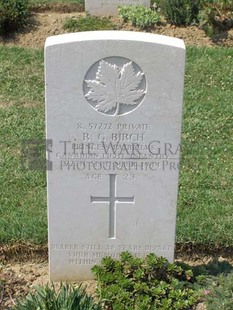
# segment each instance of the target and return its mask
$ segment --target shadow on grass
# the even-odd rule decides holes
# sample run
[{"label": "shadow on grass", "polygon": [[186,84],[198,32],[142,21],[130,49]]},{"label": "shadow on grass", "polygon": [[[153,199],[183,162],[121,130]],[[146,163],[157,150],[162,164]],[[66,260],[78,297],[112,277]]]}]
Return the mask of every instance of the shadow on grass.
[{"label": "shadow on grass", "polygon": [[11,31],[5,34],[0,35],[0,42],[4,44],[6,44],[13,43],[13,44],[17,43],[19,34],[24,34],[32,32],[36,30],[40,25],[40,24],[35,18],[35,14],[31,13],[28,19],[27,24],[26,26],[20,28],[19,30],[15,31]]},{"label": "shadow on grass", "polygon": [[184,269],[191,269],[193,272],[194,277],[201,276],[199,275],[206,276],[212,276],[217,277],[215,276],[223,275],[225,276],[231,273],[233,273],[233,265],[227,261],[226,260],[222,261],[219,261],[218,258],[214,258],[206,264],[202,264],[194,266],[180,262],[177,262],[177,265],[181,266]]},{"label": "shadow on grass", "polygon": [[218,33],[214,33],[211,37],[212,42],[217,45],[223,45],[228,38],[233,39],[233,37],[229,35],[228,31],[222,31]]},{"label": "shadow on grass", "polygon": [[175,248],[175,256],[176,258],[180,258],[184,260],[189,260],[193,261],[196,258],[210,257],[217,258],[221,256],[222,256],[227,260],[233,260],[233,246],[229,245],[213,244],[205,244],[207,243],[199,244],[200,243],[195,244],[191,242],[182,244],[177,242]]}]

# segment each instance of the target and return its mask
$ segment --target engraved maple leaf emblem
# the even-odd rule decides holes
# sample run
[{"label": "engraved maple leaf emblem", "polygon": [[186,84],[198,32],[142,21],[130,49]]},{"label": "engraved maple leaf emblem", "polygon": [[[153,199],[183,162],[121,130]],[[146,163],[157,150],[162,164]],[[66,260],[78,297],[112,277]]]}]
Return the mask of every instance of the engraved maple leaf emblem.
[{"label": "engraved maple leaf emblem", "polygon": [[127,105],[133,105],[138,104],[138,100],[146,93],[143,89],[138,89],[145,73],[139,71],[136,73],[133,66],[132,61],[125,64],[120,68],[115,64],[112,64],[105,61],[101,60],[98,67],[95,80],[85,80],[87,86],[90,90],[88,92],[85,96],[89,100],[97,102],[95,109],[105,113],[114,109],[115,109],[114,115],[119,115],[120,104]]}]

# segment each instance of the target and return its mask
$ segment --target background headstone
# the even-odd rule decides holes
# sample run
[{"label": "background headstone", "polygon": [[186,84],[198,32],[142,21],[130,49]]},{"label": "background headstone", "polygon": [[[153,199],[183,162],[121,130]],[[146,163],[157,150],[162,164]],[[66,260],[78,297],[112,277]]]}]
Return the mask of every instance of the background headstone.
[{"label": "background headstone", "polygon": [[185,55],[185,48],[182,40],[152,34],[129,32],[100,31],[96,32],[69,34],[47,38],[45,49],[46,65],[46,109],[47,139],[52,139],[52,151],[49,156],[53,169],[48,171],[49,243],[50,275],[52,280],[81,280],[94,278],[90,268],[105,256],[119,257],[119,252],[128,251],[139,257],[153,252],[172,261],[174,256],[176,209],[178,186],[179,147],[180,143]]},{"label": "background headstone", "polygon": [[135,1],[129,0],[85,0],[85,11],[92,15],[99,16],[118,16],[118,7],[121,6],[125,6],[132,5],[136,6],[137,5],[141,5],[145,6],[149,8],[150,6],[150,1],[148,0],[133,0]]}]

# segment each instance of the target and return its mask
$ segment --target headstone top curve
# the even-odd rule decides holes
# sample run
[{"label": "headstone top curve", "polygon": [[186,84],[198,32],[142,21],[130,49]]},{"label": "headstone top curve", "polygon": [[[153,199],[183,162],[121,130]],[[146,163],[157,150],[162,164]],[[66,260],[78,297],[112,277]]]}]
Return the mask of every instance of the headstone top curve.
[{"label": "headstone top curve", "polygon": [[147,33],[140,32],[122,31],[113,31],[91,31],[75,33],[65,34],[53,36],[47,38],[45,44],[45,48],[56,45],[62,44],[73,43],[82,41],[86,41],[99,40],[97,41],[106,40],[110,41],[114,40],[137,41],[143,42],[154,43],[185,49],[185,45],[183,40],[176,38],[162,35]]}]

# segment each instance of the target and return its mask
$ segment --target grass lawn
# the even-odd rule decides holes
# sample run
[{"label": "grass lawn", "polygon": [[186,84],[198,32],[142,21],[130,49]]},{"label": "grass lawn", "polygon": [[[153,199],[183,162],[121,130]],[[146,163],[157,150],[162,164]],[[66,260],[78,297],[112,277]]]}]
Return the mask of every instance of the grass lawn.
[{"label": "grass lawn", "polygon": [[221,48],[193,48],[187,49],[187,60],[185,86],[185,99],[182,142],[183,147],[181,167],[179,201],[177,231],[177,241],[181,243],[192,242],[209,246],[233,246],[233,203],[232,180],[233,162],[232,158],[233,150],[233,128],[232,124],[233,116],[232,102],[233,86],[233,70],[232,66],[233,56],[233,50]]},{"label": "grass lawn", "polygon": [[36,172],[22,169],[21,160],[21,140],[33,138],[40,139],[44,138],[44,129],[45,125],[44,116],[44,96],[43,65],[43,52],[36,50],[25,50],[27,49],[0,47],[0,77],[1,81],[0,88],[0,153],[0,177],[1,181],[0,210],[0,240],[4,242],[27,241],[38,243],[46,242],[47,229],[46,220],[46,183],[44,171]]},{"label": "grass lawn", "polygon": [[[233,49],[227,48],[206,48],[188,47],[185,86],[185,100],[183,122],[182,155],[178,209],[177,236],[177,243],[191,243],[208,247],[219,246],[233,246],[233,211],[232,174],[233,166],[232,155],[233,151],[232,130]],[[0,193],[0,243],[30,242],[38,244],[47,242],[46,193],[46,186],[45,171],[30,171],[22,169],[21,160],[21,141],[25,139],[43,139],[45,135],[44,106],[43,55],[42,50],[34,50],[12,47],[0,46],[0,53],[0,95],[0,176],[1,182]]]}]

